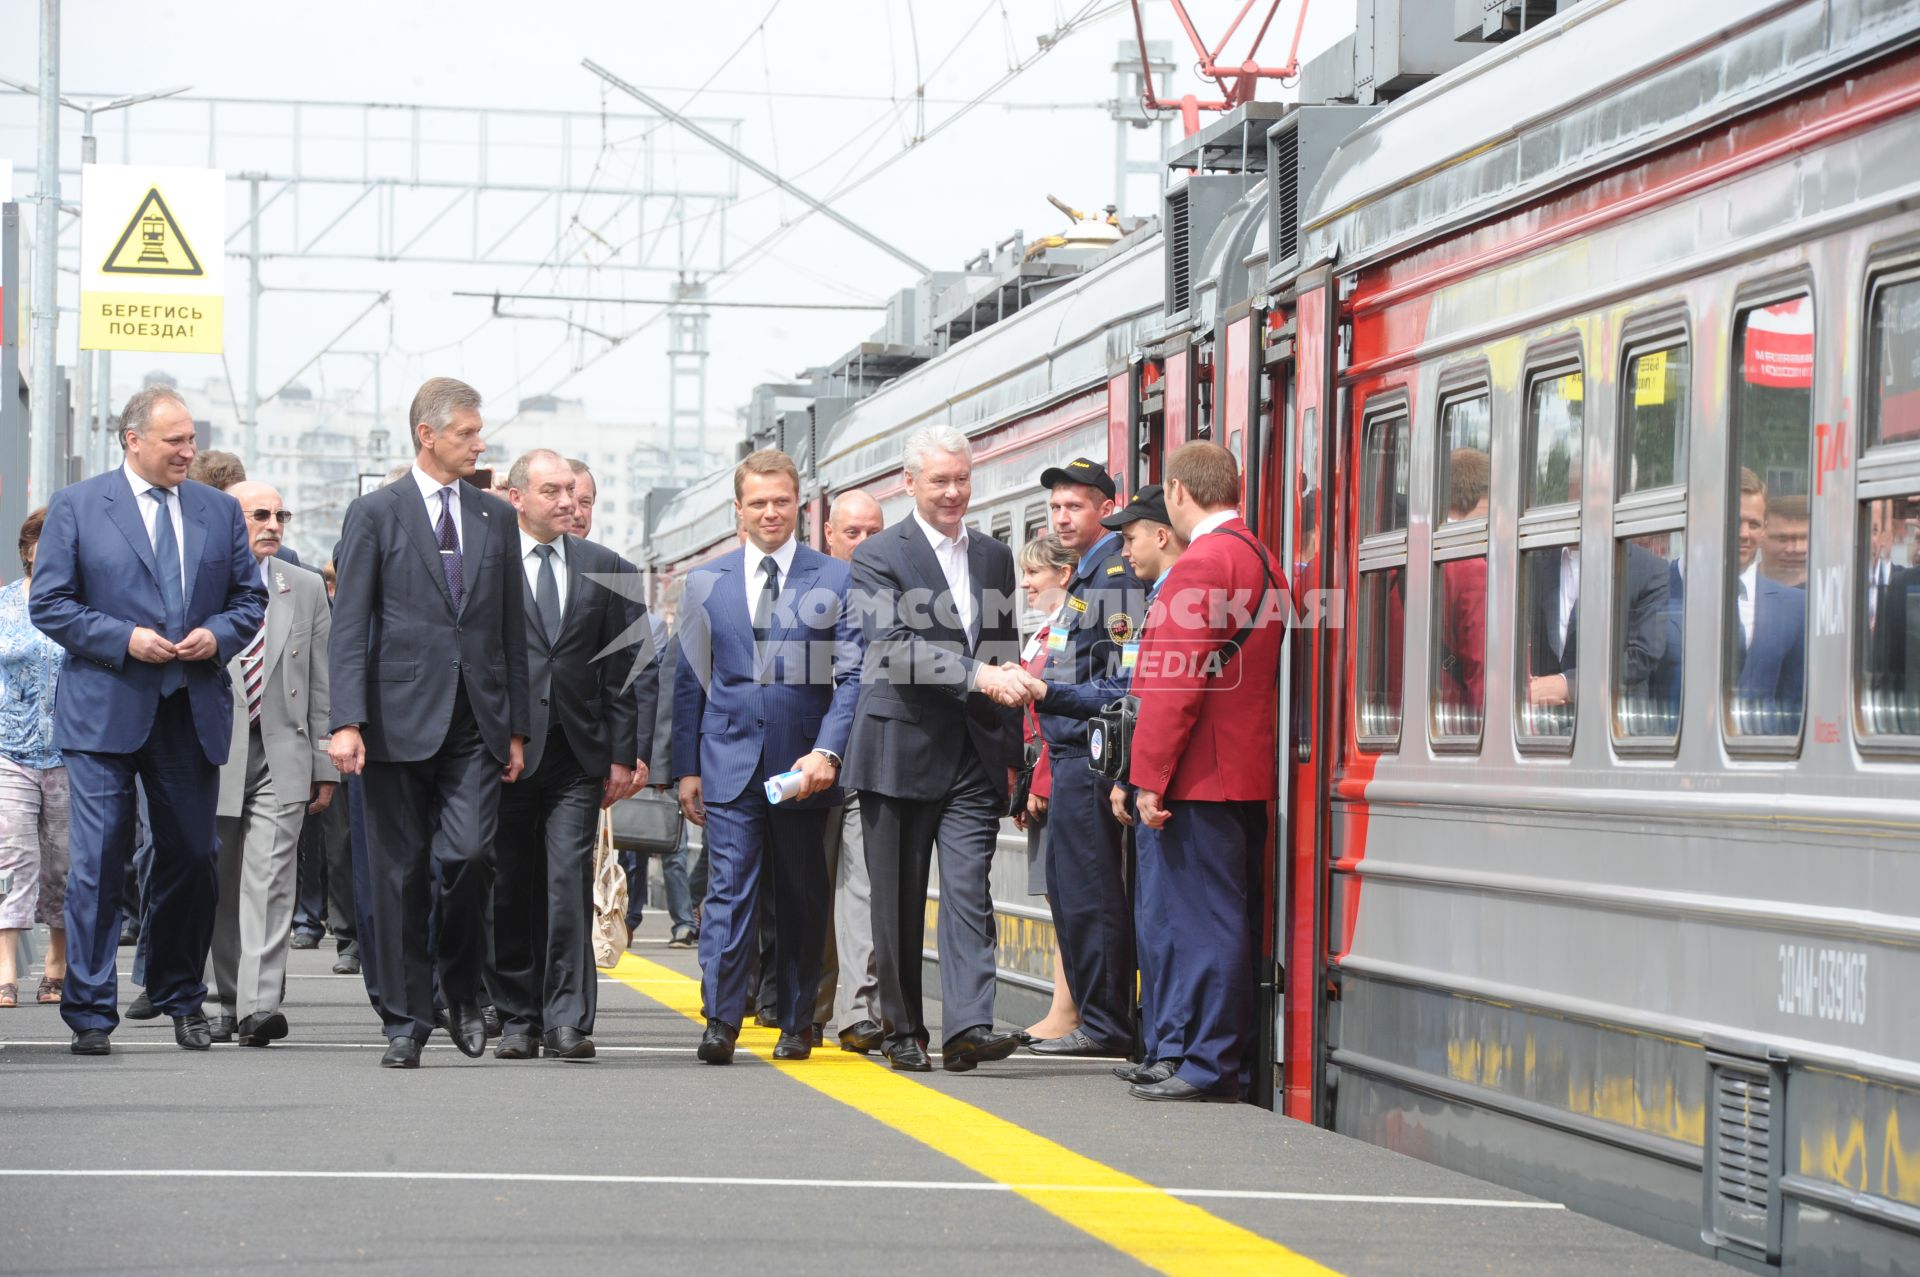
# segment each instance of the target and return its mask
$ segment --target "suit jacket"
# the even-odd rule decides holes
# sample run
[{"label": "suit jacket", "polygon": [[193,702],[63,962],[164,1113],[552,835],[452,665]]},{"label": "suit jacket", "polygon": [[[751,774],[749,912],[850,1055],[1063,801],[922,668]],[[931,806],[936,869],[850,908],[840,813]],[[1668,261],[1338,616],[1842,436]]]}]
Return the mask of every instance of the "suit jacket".
[{"label": "suit jacket", "polygon": [[[331,610],[322,577],[310,570],[286,565],[277,559],[268,561],[270,581],[263,650],[264,672],[260,725],[263,749],[277,800],[282,806],[308,802],[313,782],[336,782],[339,775],[329,760],[326,744],[329,707],[329,666],[327,650],[331,627]],[[221,769],[218,815],[232,817],[242,815],[248,767],[246,742],[250,729],[241,656],[237,654],[227,667],[233,684],[232,738],[239,743]]]},{"label": "suit jacket", "polygon": [[1920,646],[1912,638],[1920,627],[1920,567],[1894,565],[1889,568],[1886,582],[1880,589],[1866,643],[1866,672],[1875,731],[1911,734],[1920,730],[1920,706],[1914,693],[1920,686]]},{"label": "suit jacket", "polygon": [[[1236,515],[1214,532],[1196,538],[1165,576],[1151,606],[1133,678],[1133,693],[1140,699],[1129,778],[1133,785],[1175,801],[1267,801],[1277,794],[1277,722],[1279,669],[1285,631],[1288,586],[1282,570],[1264,546],[1249,546],[1247,525]],[[1220,667],[1229,641],[1252,617],[1255,621],[1237,655]],[[1267,572],[1278,587],[1270,594]]]},{"label": "suit jacket", "polygon": [[523,573],[518,561],[518,534],[510,506],[469,483],[460,492],[463,551],[463,602],[457,611],[449,594],[434,533],[417,485],[409,478],[355,499],[347,509],[337,559],[337,581],[330,648],[332,713],[329,730],[361,725],[370,761],[416,762],[434,756],[444,744],[461,684],[487,748],[504,765],[510,754],[510,737],[530,735]]},{"label": "suit jacket", "polygon": [[1792,735],[1800,731],[1804,688],[1806,604],[1803,588],[1784,585],[1761,574],[1757,578],[1753,632],[1744,652],[1736,654],[1738,672],[1733,686],[1744,733]]},{"label": "suit jacket", "polygon": [[[1629,542],[1626,563],[1627,625],[1617,676],[1624,691],[1633,696],[1645,696],[1667,652],[1672,613],[1678,607],[1670,602],[1670,563],[1643,547]],[[1562,558],[1558,552],[1534,553],[1529,558],[1530,585],[1529,674],[1535,676],[1557,673],[1566,674],[1569,698],[1576,696],[1579,610],[1578,602],[1568,616],[1562,652],[1556,658],[1549,637],[1557,626]]]},{"label": "suit jacket", "polygon": [[[785,771],[794,760],[817,748],[847,758],[861,656],[860,638],[848,601],[849,573],[845,564],[801,544],[782,587],[767,644],[756,645],[743,579],[745,549],[737,549],[688,573],[681,613],[674,700],[672,754],[674,778],[700,776],[704,801],[727,804],[740,798],[763,765],[768,776]],[[842,800],[838,786],[804,800],[780,804],[793,809],[833,806]]]},{"label": "suit jacket", "polygon": [[622,557],[602,546],[568,535],[564,536],[568,585],[557,642],[548,640],[522,562],[517,556],[513,567],[520,579],[527,637],[529,737],[525,749],[525,771],[530,774],[542,759],[551,724],[558,723],[584,773],[604,780],[614,762],[630,766],[635,760],[637,694],[658,685],[643,673],[631,688],[625,685],[635,654],[619,645],[633,622],[645,625],[644,607],[633,617],[634,603],[595,579],[593,575],[625,575],[635,571]]},{"label": "suit jacket", "polygon": [[36,556],[28,611],[35,626],[70,653],[59,678],[53,741],[59,749],[128,754],[145,744],[156,716],[164,667],[134,660],[127,651],[133,629],[143,625],[176,642],[196,628],[207,628],[218,642],[216,658],[185,663],[185,686],[199,743],[208,761],[217,766],[227,759],[231,733],[231,690],[225,665],[260,629],[266,601],[237,501],[206,485],[187,479],[177,488],[186,574],[184,630],[169,632],[152,543],[123,469],[112,469],[54,493]]},{"label": "suit jacket", "polygon": [[968,533],[968,567],[979,634],[970,649],[966,633],[941,617],[948,608],[924,605],[947,594],[946,578],[919,521],[910,516],[859,543],[851,561],[852,586],[866,645],[858,706],[842,784],[851,789],[905,799],[930,800],[945,797],[967,741],[971,741],[996,791],[1006,794],[1007,770],[1022,758],[1020,714],[971,689],[976,669],[983,664],[1018,664],[1021,653],[1015,617],[1014,559],[1008,547],[977,531]]}]

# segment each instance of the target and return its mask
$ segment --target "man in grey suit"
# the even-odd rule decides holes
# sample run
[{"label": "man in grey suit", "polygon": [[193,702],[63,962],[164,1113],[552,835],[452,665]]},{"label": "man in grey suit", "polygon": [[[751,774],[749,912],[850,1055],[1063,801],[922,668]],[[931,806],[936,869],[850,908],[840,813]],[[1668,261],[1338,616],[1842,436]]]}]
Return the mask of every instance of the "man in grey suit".
[{"label": "man in grey suit", "polygon": [[228,665],[233,682],[233,747],[220,771],[218,897],[210,960],[221,1011],[212,1024],[213,1038],[261,1048],[287,1035],[288,1025],[281,1006],[294,912],[298,845],[304,819],[328,809],[339,775],[325,753],[330,698],[327,648],[331,627],[330,607],[321,576],[276,558],[284,528],[291,518],[275,489],[261,482],[241,481],[227,490],[240,504],[268,602],[265,626]]},{"label": "man in grey suit", "polygon": [[[479,392],[452,378],[432,378],[422,386],[409,410],[417,457],[407,477],[352,502],[343,524],[331,645],[331,759],[344,776],[363,775],[369,887],[367,902],[380,1011],[389,1044],[381,1066],[414,1069],[435,1023],[434,980],[436,965],[449,1033],[463,1054],[480,1057],[487,1041],[482,1009],[491,856],[502,784],[519,780],[529,726],[524,589],[511,507],[467,481],[484,450]],[[436,932],[435,954],[428,953],[429,922]]]},{"label": "man in grey suit", "polygon": [[[827,934],[827,948],[815,1018],[822,1023],[832,1013],[842,1049],[865,1054],[882,1045],[874,946],[871,889],[867,868],[858,793],[847,788],[842,804],[829,813],[825,842],[829,879],[833,887],[833,924]],[[835,557],[849,562],[858,544],[884,528],[884,515],[879,505],[866,491],[855,489],[834,498],[825,527],[827,550]]]},{"label": "man in grey suit", "polygon": [[[528,1059],[544,1054],[567,1061],[591,1060],[597,986],[592,937],[594,851],[600,811],[628,793],[635,772],[645,777],[647,762],[636,754],[637,713],[653,714],[653,704],[639,705],[626,680],[637,654],[616,647],[634,624],[645,625],[644,611],[608,587],[603,578],[631,575],[633,567],[610,550],[566,533],[574,525],[576,477],[560,454],[537,448],[516,460],[508,474],[508,494],[518,518],[527,641],[530,729],[523,776],[501,793],[493,900],[495,968],[491,984],[504,1027],[497,1058]],[[657,691],[657,682],[645,676],[634,687]]]},{"label": "man in grey suit", "polygon": [[911,517],[863,541],[852,554],[852,588],[868,644],[844,784],[858,792],[872,895],[873,927],[885,1053],[895,1070],[930,1071],[921,990],[924,914],[931,855],[938,844],[941,890],[937,931],[943,1002],[943,1068],[959,1073],[1012,1054],[1018,1039],[992,1030],[997,943],[988,879],[1000,818],[1005,814],[1020,742],[1017,707],[1027,699],[1014,616],[1015,565],[1008,547],[965,526],[971,495],[971,448],[964,434],[946,425],[917,430],[904,447],[905,483],[915,507]]}]

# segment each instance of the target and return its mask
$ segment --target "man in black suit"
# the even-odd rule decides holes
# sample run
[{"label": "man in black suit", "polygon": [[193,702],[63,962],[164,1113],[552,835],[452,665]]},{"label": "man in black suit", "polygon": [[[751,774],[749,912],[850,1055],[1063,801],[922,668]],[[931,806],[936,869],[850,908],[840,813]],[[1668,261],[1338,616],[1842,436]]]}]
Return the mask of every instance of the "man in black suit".
[{"label": "man in black suit", "polygon": [[852,556],[852,590],[868,646],[843,784],[861,794],[861,815],[870,880],[884,1052],[896,1070],[930,1071],[921,995],[924,916],[931,853],[938,844],[941,890],[938,926],[946,1070],[964,1071],[1013,1053],[1018,1039],[992,1029],[997,945],[988,874],[1021,743],[1017,708],[1029,696],[1019,668],[1019,640],[1014,617],[1015,562],[1006,546],[964,526],[971,495],[971,450],[964,433],[936,425],[916,432],[905,445],[904,468],[914,514],[861,542]]},{"label": "man in black suit", "polygon": [[[487,1037],[481,1008],[490,866],[501,784],[519,780],[529,728],[526,634],[517,534],[508,505],[464,480],[484,453],[479,393],[456,379],[435,377],[423,385],[409,411],[417,449],[410,475],[349,505],[336,558],[339,574],[330,650],[333,691],[330,757],[344,776],[363,775],[373,953],[381,1016],[390,1041],[383,1067],[415,1068],[433,1024],[435,958],[451,1036],[464,1054],[478,1057]],[[428,954],[428,928],[438,884],[437,953]]]},{"label": "man in black suit", "polygon": [[[518,517],[528,668],[529,736],[523,777],[502,790],[494,849],[496,873],[493,897],[495,956],[492,990],[504,1027],[496,1057],[527,1060],[543,1053],[569,1062],[592,1059],[597,982],[592,946],[593,874],[598,811],[628,793],[636,773],[644,780],[648,763],[636,755],[637,703],[625,677],[635,663],[633,652],[617,650],[603,660],[596,657],[618,643],[644,612],[607,586],[603,578],[632,574],[632,566],[610,550],[566,533],[574,525],[576,480],[564,457],[538,448],[517,459],[508,474],[508,496]],[[650,718],[658,682],[645,676],[634,682]]]},{"label": "man in black suit", "polygon": [[[1530,552],[1527,556],[1529,622],[1527,638],[1527,695],[1537,735],[1565,735],[1571,733],[1577,684],[1580,577],[1580,551],[1577,545]],[[1669,563],[1636,542],[1628,542],[1626,561],[1627,622],[1616,677],[1624,696],[1643,702],[1668,647],[1669,609]]]}]

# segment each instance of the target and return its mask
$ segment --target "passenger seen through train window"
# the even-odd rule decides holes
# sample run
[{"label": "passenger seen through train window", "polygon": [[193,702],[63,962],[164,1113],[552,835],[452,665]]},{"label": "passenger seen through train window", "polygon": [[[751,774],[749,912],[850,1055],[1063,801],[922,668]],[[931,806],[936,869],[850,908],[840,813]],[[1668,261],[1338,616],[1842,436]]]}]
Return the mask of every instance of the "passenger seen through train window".
[{"label": "passenger seen through train window", "polygon": [[[1613,690],[1615,737],[1625,740],[1673,739],[1679,732],[1684,678],[1684,508],[1689,434],[1690,348],[1680,345],[1637,352],[1629,359],[1622,383],[1620,498],[1666,490],[1666,528],[1617,538],[1614,567]],[[1631,516],[1617,511],[1616,524]]]},{"label": "passenger seen through train window", "polygon": [[[1484,714],[1484,695],[1487,558],[1482,554],[1440,561],[1436,597],[1434,706],[1435,734],[1444,737],[1478,737]],[[1461,446],[1445,455],[1446,503],[1445,522],[1486,518],[1490,492],[1491,466],[1489,453],[1479,448]],[[1484,406],[1485,398],[1469,401]]]},{"label": "passenger seen through train window", "polygon": [[1768,504],[1763,532],[1761,573],[1782,584],[1804,588],[1807,582],[1810,533],[1810,514],[1807,497],[1803,495],[1789,495],[1771,499]]},{"label": "passenger seen through train window", "polygon": [[[1520,575],[1522,642],[1522,734],[1535,737],[1570,738],[1574,729],[1581,561],[1577,535],[1565,543],[1529,550],[1523,554]],[[1580,502],[1583,449],[1584,385],[1579,371],[1536,379],[1530,387],[1525,505],[1528,509]]]}]

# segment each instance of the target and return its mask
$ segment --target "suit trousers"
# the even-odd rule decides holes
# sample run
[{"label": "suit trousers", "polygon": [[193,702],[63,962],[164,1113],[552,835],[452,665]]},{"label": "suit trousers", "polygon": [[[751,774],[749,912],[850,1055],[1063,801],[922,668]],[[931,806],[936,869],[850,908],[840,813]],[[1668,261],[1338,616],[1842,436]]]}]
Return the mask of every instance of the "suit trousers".
[{"label": "suit trousers", "polygon": [[1183,1008],[1165,993],[1171,983],[1174,935],[1167,909],[1166,858],[1160,853],[1164,832],[1137,822],[1135,829],[1136,869],[1133,905],[1136,948],[1138,956],[1144,1061],[1180,1060],[1184,1049]]},{"label": "suit trousers", "polygon": [[236,739],[232,748],[248,750],[242,816],[219,818],[218,902],[211,951],[211,964],[221,1012],[242,1021],[253,1014],[276,1011],[281,1005],[294,915],[298,844],[308,795],[303,790],[293,802],[281,802],[269,771],[259,728],[255,725],[244,742]]},{"label": "suit trousers", "polygon": [[349,804],[343,788],[336,788],[333,799],[324,811],[308,821],[307,832],[312,832],[316,826],[326,870],[327,922],[342,952],[354,952],[358,936],[355,883],[352,871]]},{"label": "suit trousers", "polygon": [[845,804],[829,813],[826,835],[827,860],[833,888],[833,924],[828,936],[829,963],[824,966],[820,999],[816,1004],[816,1022],[826,1022],[830,1004],[834,1023],[842,1031],[863,1020],[879,1021],[878,984],[873,935],[872,892],[868,871],[858,795],[848,791]]},{"label": "suit trousers", "polygon": [[359,777],[342,777],[349,819],[347,844],[350,877],[353,890],[353,910],[357,951],[361,959],[363,985],[373,1008],[378,1013],[381,1004],[378,968],[375,958],[377,947],[371,915],[372,887],[371,869],[369,864],[365,791],[364,780]]},{"label": "suit trousers", "polygon": [[1108,795],[1112,784],[1091,771],[1085,753],[1061,752],[1054,757],[1047,826],[1047,881],[1050,904],[1067,983],[1087,1034],[1097,1042],[1128,1049],[1133,1040],[1134,946],[1131,911],[1126,892],[1126,860],[1122,827],[1112,818]]},{"label": "suit trousers", "polygon": [[500,790],[492,901],[494,965],[488,984],[506,1032],[545,1032],[567,1027],[591,1035],[595,1022],[598,980],[592,945],[594,852],[603,782],[583,772],[562,730],[550,731],[538,769]]},{"label": "suit trousers", "polygon": [[136,776],[149,794],[154,846],[142,938],[147,947],[147,992],[155,1008],[178,1017],[198,1012],[206,994],[204,978],[215,913],[218,768],[206,759],[193,723],[189,698],[184,689],[160,699],[150,734],[139,750],[129,753],[64,752],[70,783],[70,873],[66,912],[69,964],[61,1015],[72,1030],[113,1029],[118,1024],[116,960],[123,879],[134,843]]},{"label": "suit trousers", "polygon": [[377,968],[379,1007],[387,1037],[426,1039],[434,1027],[435,970],[441,992],[449,1005],[474,1006],[481,1003],[486,962],[492,853],[501,788],[500,763],[486,747],[463,687],[457,693],[446,737],[436,755],[416,762],[368,761],[363,776],[373,954],[362,951],[363,968]]},{"label": "suit trousers", "polygon": [[325,935],[328,880],[323,843],[320,836],[320,816],[306,823],[311,829],[303,827],[297,841],[294,927],[316,938]]},{"label": "suit trousers", "polygon": [[1164,993],[1182,1036],[1178,1076],[1201,1089],[1239,1093],[1244,1087],[1255,1005],[1254,938],[1259,859],[1265,838],[1266,808],[1261,802],[1170,802],[1170,819],[1159,832],[1157,852],[1162,862],[1156,885],[1165,904],[1166,935],[1172,944],[1169,977]]},{"label": "suit trousers", "polygon": [[944,798],[933,800],[904,799],[862,791],[860,807],[872,899],[872,926],[882,1024],[888,1044],[928,1040],[922,998],[925,907],[932,857],[937,844],[940,874],[940,897],[936,939],[940,961],[943,1037],[947,1040],[972,1027],[993,1025],[998,935],[993,915],[989,875],[1005,800],[992,784],[975,749],[969,744],[962,752],[958,772]]},{"label": "suit trousers", "polygon": [[810,1034],[827,918],[829,891],[821,848],[828,811],[823,808],[792,810],[765,802],[762,774],[757,774],[735,802],[706,806],[707,889],[702,910],[698,940],[705,1016],[738,1026],[749,1009],[748,980],[764,867],[770,862],[775,908],[776,1016],[783,1032]]}]

